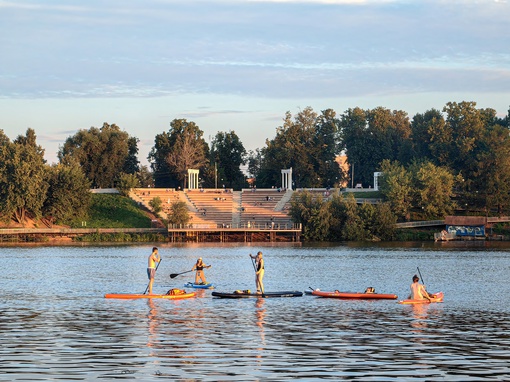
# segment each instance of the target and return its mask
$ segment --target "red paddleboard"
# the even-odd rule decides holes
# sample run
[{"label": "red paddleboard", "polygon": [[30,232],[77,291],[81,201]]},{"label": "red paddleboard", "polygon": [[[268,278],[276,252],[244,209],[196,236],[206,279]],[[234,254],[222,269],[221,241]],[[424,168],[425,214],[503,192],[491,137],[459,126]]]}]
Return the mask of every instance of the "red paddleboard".
[{"label": "red paddleboard", "polygon": [[342,292],[338,291],[330,292],[315,290],[312,291],[312,295],[322,297],[332,298],[349,299],[397,299],[397,295],[395,294],[368,293],[360,292]]}]

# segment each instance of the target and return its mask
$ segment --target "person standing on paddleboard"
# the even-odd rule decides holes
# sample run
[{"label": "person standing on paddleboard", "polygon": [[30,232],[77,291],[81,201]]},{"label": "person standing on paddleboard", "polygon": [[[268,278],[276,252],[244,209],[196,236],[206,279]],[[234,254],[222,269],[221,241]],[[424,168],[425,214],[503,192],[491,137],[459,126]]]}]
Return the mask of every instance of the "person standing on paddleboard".
[{"label": "person standing on paddleboard", "polygon": [[256,280],[256,285],[257,293],[264,293],[264,289],[263,280],[265,270],[264,269],[264,261],[263,256],[261,251],[259,251],[256,256],[248,255],[253,259],[255,259],[255,265],[256,277],[255,282]]},{"label": "person standing on paddleboard", "polygon": [[156,263],[159,263],[161,260],[157,247],[153,247],[152,253],[151,254],[148,259],[148,263],[147,274],[150,281],[149,280],[148,290],[149,294],[152,294],[152,290],[156,271]]},{"label": "person standing on paddleboard", "polygon": [[207,283],[204,272],[203,271],[204,268],[209,268],[212,266],[210,265],[205,265],[203,262],[202,258],[200,257],[197,261],[195,265],[193,266],[192,270],[196,270],[195,280],[195,284],[197,285],[199,284],[203,285],[207,284]]},{"label": "person standing on paddleboard", "polygon": [[413,282],[410,287],[411,291],[411,293],[409,297],[409,299],[414,300],[429,300],[435,297],[434,295],[430,294],[426,291],[425,285],[419,283],[419,278],[416,274],[412,277]]}]

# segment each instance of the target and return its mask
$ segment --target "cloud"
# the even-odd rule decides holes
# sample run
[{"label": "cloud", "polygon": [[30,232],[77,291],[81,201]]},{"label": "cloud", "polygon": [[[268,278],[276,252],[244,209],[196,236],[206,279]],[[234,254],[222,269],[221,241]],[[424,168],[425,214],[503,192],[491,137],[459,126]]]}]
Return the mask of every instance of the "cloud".
[{"label": "cloud", "polygon": [[[501,47],[508,46],[505,11],[508,5],[470,2],[340,1],[228,1],[204,2],[152,1],[142,4],[111,1],[87,3],[81,6],[68,6],[57,1],[48,5],[22,1],[0,3],[5,12],[0,17],[0,28],[11,36],[3,41],[7,52],[0,63],[0,97],[157,97],[187,93],[234,94],[287,97],[308,92],[315,97],[323,86],[328,96],[333,96],[335,87],[339,95],[352,91],[357,92],[393,78],[395,88],[412,89],[413,75],[429,78],[431,89],[440,89],[446,77],[463,75],[464,79],[457,82],[458,90],[472,81],[471,74],[481,74],[488,82],[484,85],[500,91],[507,83],[497,81],[498,76],[505,78],[509,69],[509,56]],[[398,74],[402,70],[409,74],[399,81]],[[372,83],[365,83],[368,71]]]}]

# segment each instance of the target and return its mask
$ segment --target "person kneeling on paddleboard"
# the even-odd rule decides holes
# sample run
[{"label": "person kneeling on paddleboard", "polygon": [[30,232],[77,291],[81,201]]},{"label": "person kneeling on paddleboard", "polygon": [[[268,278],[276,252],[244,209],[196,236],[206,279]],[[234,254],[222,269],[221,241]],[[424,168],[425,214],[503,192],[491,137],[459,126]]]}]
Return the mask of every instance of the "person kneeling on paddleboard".
[{"label": "person kneeling on paddleboard", "polygon": [[416,274],[412,277],[413,282],[410,287],[411,291],[411,293],[409,297],[409,299],[414,300],[429,300],[436,297],[432,294],[429,294],[426,290],[425,285],[419,283],[419,278]]},{"label": "person kneeling on paddleboard", "polygon": [[196,270],[195,280],[195,284],[197,285],[201,284],[202,285],[208,284],[207,283],[203,270],[205,268],[209,268],[212,266],[210,265],[205,265],[203,262],[202,258],[200,257],[197,261],[195,265],[193,266],[192,270]]}]

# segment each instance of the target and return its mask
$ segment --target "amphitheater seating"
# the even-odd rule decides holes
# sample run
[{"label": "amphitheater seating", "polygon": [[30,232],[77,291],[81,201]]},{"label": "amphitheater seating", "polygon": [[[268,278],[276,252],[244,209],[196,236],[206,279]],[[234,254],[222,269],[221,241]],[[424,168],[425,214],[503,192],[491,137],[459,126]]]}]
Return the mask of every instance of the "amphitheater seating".
[{"label": "amphitheater seating", "polygon": [[187,203],[191,219],[190,224],[196,227],[230,227],[234,225],[242,227],[265,228],[291,227],[292,222],[288,214],[289,202],[282,208],[277,208],[278,204],[285,195],[285,191],[280,192],[276,189],[261,189],[254,191],[250,189],[234,192],[230,190],[206,189],[177,191],[173,189],[155,188],[141,188],[134,190],[137,200],[142,202],[150,210],[149,201],[157,196],[161,199],[164,214],[169,213],[171,204],[178,200]]}]

